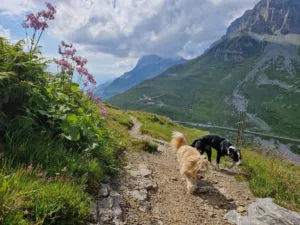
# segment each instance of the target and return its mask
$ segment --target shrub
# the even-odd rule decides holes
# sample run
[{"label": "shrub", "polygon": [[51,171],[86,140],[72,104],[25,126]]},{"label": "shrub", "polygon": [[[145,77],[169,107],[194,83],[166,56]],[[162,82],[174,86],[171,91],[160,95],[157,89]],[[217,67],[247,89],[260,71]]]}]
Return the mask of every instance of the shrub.
[{"label": "shrub", "polygon": [[[66,80],[64,71],[55,75],[45,72],[46,63],[36,51],[24,52],[22,48],[22,43],[11,44],[1,37],[0,42],[0,155],[10,162],[8,167],[0,163],[2,170],[0,174],[0,196],[4,196],[0,199],[0,224],[80,224],[87,216],[90,206],[90,200],[84,190],[90,193],[94,192],[99,186],[103,174],[115,174],[119,165],[118,152],[120,145],[116,133],[111,131],[104,119],[103,108],[92,96],[87,96],[80,90],[79,85],[70,80]],[[27,173],[25,168],[32,168],[39,169],[38,173]]]}]

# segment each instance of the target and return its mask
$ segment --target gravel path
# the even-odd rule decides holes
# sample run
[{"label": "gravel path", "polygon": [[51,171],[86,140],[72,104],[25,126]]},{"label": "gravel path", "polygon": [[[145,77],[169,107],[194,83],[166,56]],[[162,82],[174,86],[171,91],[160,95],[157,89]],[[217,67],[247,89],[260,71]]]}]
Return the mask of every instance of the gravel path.
[{"label": "gravel path", "polygon": [[[169,143],[164,141],[155,139],[149,136],[140,134],[139,129],[141,124],[136,118],[132,117],[131,118],[135,124],[129,134],[135,138],[142,139],[151,140],[157,143],[159,147],[159,152],[154,154],[143,152],[130,152],[126,153],[126,173],[121,180],[120,192],[124,199],[123,207],[124,211],[125,223],[129,225],[199,225],[207,224],[212,225],[220,224],[223,225],[230,224],[222,218],[230,209],[237,209],[237,211],[244,212],[247,205],[255,201],[255,197],[250,193],[247,182],[237,182],[234,178],[234,172],[224,169],[220,171],[211,170],[207,175],[206,179],[201,183],[201,187],[197,194],[192,195],[187,194],[186,185],[181,179],[178,165],[175,153],[171,149]],[[146,194],[143,199],[140,195],[144,195],[144,190],[139,187],[144,186],[143,182],[151,183],[150,188],[146,190]],[[139,171],[145,175],[142,175],[135,171]]]}]

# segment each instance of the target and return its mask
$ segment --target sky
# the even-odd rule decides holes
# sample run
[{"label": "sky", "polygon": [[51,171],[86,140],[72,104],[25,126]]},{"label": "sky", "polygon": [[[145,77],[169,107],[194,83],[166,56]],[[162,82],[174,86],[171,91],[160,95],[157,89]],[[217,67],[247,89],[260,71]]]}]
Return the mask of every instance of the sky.
[{"label": "sky", "polygon": [[[56,7],[57,12],[55,20],[50,23],[47,31],[43,37],[41,43],[43,55],[51,59],[58,56],[57,48],[61,40],[74,44],[80,55],[88,59],[87,67],[94,76],[99,84],[115,78],[132,69],[142,55],[154,54],[164,57],[174,58],[181,57],[189,59],[199,56],[215,41],[224,35],[227,28],[233,20],[241,16],[246,10],[254,7],[258,0],[47,0]],[[0,7],[0,35],[8,38],[13,41],[25,39],[25,31],[21,26],[26,14],[44,9],[44,0],[1,0]],[[49,70],[55,70],[54,66]]]}]

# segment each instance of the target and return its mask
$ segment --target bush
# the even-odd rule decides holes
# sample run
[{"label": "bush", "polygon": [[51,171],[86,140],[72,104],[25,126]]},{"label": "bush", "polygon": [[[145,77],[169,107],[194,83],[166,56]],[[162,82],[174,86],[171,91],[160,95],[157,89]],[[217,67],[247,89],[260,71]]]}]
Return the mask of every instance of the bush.
[{"label": "bush", "polygon": [[[4,157],[10,166],[0,163],[2,170],[0,174],[0,224],[80,224],[87,216],[90,206],[90,199],[84,190],[92,194],[99,186],[103,174],[115,174],[119,165],[118,152],[121,146],[117,138],[117,133],[111,131],[103,116],[98,102],[87,96],[81,91],[78,84],[74,83],[69,79],[65,79],[66,74],[63,72],[55,75],[45,72],[46,63],[36,51],[28,52],[23,51],[21,42],[13,45],[0,37],[0,158]],[[31,172],[32,167],[39,171]],[[29,173],[26,168],[31,168]]]}]

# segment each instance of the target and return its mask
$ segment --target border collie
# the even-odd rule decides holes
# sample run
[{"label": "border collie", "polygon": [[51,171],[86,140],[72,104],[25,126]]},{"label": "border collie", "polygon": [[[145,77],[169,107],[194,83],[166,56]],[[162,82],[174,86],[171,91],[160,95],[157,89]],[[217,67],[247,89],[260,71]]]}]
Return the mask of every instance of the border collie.
[{"label": "border collie", "polygon": [[216,163],[217,161],[216,168],[218,171],[219,169],[220,158],[224,156],[229,156],[233,161],[233,163],[231,167],[240,165],[241,163],[241,158],[242,158],[240,150],[232,145],[228,140],[222,137],[215,135],[206,135],[194,140],[194,141],[191,146],[196,148],[202,155],[205,151],[208,155],[208,159],[211,163],[211,158],[212,152],[211,148],[214,148],[217,152],[217,156]]}]

